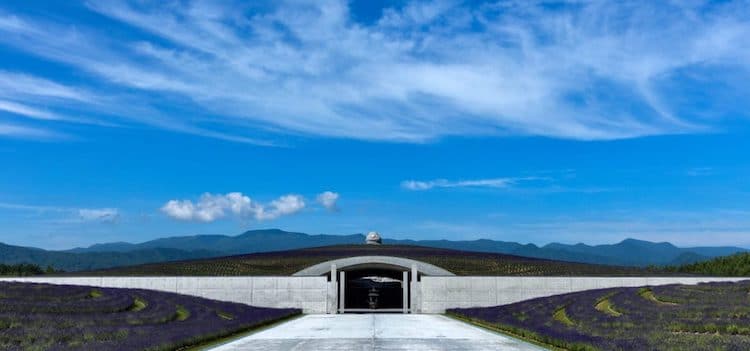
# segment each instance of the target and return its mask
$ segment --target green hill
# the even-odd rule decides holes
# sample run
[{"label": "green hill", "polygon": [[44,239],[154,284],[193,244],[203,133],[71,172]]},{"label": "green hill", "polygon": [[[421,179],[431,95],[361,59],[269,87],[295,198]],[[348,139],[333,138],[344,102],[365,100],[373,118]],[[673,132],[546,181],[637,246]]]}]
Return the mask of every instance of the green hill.
[{"label": "green hill", "polygon": [[720,257],[707,261],[699,262],[680,266],[670,267],[668,270],[676,272],[720,276],[750,276],[750,253],[739,253],[730,256]]}]

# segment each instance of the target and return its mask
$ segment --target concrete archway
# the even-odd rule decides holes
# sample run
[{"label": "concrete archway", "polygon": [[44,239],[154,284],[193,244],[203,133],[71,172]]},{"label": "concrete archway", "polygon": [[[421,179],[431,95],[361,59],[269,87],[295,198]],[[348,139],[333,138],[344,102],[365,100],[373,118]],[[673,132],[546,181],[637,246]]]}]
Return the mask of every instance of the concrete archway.
[{"label": "concrete archway", "polygon": [[332,260],[317,264],[297,272],[293,276],[329,276],[329,287],[328,291],[329,299],[333,302],[328,309],[329,313],[370,312],[386,312],[415,313],[419,298],[419,276],[455,276],[451,272],[431,264],[411,259],[389,256],[358,256]]},{"label": "concrete archway", "polygon": [[389,256],[358,256],[332,260],[320,263],[301,270],[293,274],[293,276],[320,276],[329,274],[333,265],[340,271],[355,270],[359,268],[382,268],[409,271],[416,267],[417,272],[421,275],[432,276],[453,276],[456,275],[444,269],[434,265],[420,261],[405,258]]}]

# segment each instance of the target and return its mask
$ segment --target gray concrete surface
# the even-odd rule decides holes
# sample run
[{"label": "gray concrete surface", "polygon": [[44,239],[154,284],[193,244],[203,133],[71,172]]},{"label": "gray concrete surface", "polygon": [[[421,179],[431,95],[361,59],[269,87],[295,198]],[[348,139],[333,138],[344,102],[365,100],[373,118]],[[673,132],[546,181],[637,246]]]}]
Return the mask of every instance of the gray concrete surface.
[{"label": "gray concrete surface", "polygon": [[486,350],[501,351],[544,350],[528,343],[489,331],[440,315],[374,314],[344,314],[342,315],[308,315],[214,348],[211,351],[290,350],[414,350]]}]

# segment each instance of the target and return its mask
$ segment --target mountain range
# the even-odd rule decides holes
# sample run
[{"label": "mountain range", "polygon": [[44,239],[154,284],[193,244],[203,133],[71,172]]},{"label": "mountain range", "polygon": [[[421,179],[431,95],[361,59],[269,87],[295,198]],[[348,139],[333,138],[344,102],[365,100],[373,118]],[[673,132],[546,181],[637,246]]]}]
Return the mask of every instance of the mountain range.
[{"label": "mountain range", "polygon": [[[167,237],[139,243],[118,242],[97,244],[84,248],[79,248],[63,251],[50,251],[41,249],[0,244],[0,263],[33,263],[45,267],[49,265],[67,271],[88,270],[146,263],[214,257],[249,253],[275,251],[343,244],[358,244],[364,242],[364,234],[344,235],[314,235],[270,229],[248,231],[237,236],[217,235],[202,235]],[[499,253],[530,257],[586,263],[631,266],[666,265],[678,265],[704,261],[715,257],[750,251],[740,247],[697,247],[681,248],[666,242],[657,243],[633,239],[627,239],[615,244],[597,245],[552,243],[542,246],[484,239],[468,241],[430,240],[405,240],[385,239],[384,244],[414,245],[470,251]]]}]

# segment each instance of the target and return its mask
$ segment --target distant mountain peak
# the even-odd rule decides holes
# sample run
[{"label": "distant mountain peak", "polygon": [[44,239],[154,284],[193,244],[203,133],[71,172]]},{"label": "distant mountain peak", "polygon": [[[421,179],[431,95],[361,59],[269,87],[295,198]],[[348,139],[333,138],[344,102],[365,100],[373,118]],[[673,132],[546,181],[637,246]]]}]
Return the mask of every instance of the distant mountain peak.
[{"label": "distant mountain peak", "polygon": [[656,245],[661,246],[667,246],[675,248],[679,248],[678,247],[668,242],[654,242],[643,240],[631,238],[627,238],[623,240],[618,244],[632,245],[647,246],[652,246]]},{"label": "distant mountain peak", "polygon": [[626,238],[619,243],[622,244],[634,244],[632,243],[639,244],[646,244],[653,243],[648,241],[632,238]]}]

